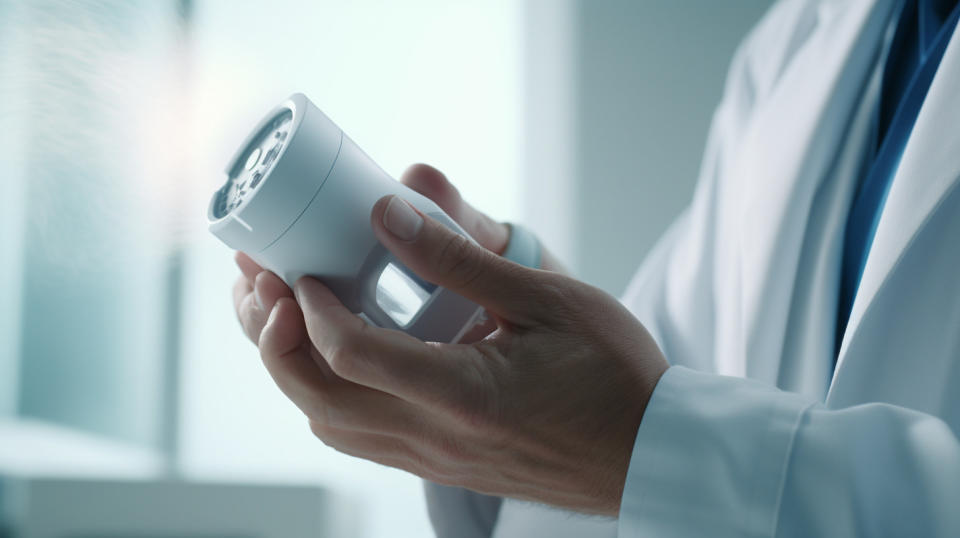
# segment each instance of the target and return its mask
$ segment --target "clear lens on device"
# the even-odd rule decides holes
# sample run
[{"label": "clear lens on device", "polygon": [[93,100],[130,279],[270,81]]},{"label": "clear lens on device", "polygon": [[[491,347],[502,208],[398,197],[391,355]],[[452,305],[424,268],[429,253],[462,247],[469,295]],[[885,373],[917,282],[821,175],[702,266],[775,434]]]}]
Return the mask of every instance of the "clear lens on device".
[{"label": "clear lens on device", "polygon": [[402,270],[392,263],[388,263],[377,282],[376,295],[376,300],[381,309],[389,315],[399,326],[404,327],[411,322],[430,297],[431,291],[426,290]]}]

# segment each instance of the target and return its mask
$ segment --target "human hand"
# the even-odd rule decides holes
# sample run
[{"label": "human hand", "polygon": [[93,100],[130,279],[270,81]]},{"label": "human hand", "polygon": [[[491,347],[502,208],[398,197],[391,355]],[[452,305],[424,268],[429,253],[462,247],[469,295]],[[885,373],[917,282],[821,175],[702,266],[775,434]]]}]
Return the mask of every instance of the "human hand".
[{"label": "human hand", "polygon": [[[483,247],[497,254],[502,254],[506,248],[510,237],[510,231],[507,225],[496,221],[475,208],[462,198],[459,192],[439,170],[424,164],[417,164],[409,167],[400,179],[402,183],[430,199],[440,207]],[[273,273],[267,272],[248,256],[239,251],[235,258],[242,273],[235,282],[233,292],[235,310],[246,334],[256,344],[269,313],[260,303],[273,305],[281,297],[293,297],[292,291]],[[483,338],[494,329],[495,325],[491,322],[475,328],[462,338],[463,343]],[[544,248],[541,257],[543,269],[563,272],[562,265]]]},{"label": "human hand", "polygon": [[[351,313],[318,280],[306,278],[296,283],[296,301],[272,273],[256,275],[256,290],[269,317],[264,326],[245,322],[249,334],[254,328],[265,365],[282,390],[309,417],[312,430],[323,442],[343,452],[403,469],[438,483],[461,486],[485,493],[539,501],[582,511],[616,514],[636,431],[652,390],[667,364],[644,328],[613,298],[596,289],[558,274],[523,268],[474,245],[429,218],[419,215],[400,199],[388,198],[377,203],[370,219],[379,240],[405,264],[423,278],[449,288],[486,307],[499,327],[490,337],[470,345],[427,344],[400,332],[371,327]],[[392,234],[383,223],[403,232],[403,238]]]}]

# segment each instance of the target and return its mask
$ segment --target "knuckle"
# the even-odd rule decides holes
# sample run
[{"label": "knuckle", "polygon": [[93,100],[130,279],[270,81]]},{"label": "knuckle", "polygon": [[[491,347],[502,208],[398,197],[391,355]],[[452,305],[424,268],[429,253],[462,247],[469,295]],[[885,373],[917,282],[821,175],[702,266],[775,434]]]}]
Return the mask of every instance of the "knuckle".
[{"label": "knuckle", "polygon": [[350,364],[351,360],[348,351],[344,348],[338,348],[330,352],[326,359],[332,371],[337,375],[343,378],[350,378],[351,368]]},{"label": "knuckle", "polygon": [[[463,442],[455,436],[444,436],[437,440],[434,448],[441,459],[446,462],[466,463],[470,463],[471,459],[470,455],[470,451],[466,449]],[[440,474],[444,474],[441,469],[436,469]]]},{"label": "knuckle", "polygon": [[329,400],[323,392],[313,392],[310,396],[309,401],[305,402],[302,409],[312,424],[316,424],[320,427],[325,428],[331,428],[337,426],[330,418],[330,414],[329,410],[330,404]]},{"label": "knuckle", "polygon": [[245,300],[240,309],[238,316],[242,328],[249,339],[256,344],[259,340],[264,324],[263,320],[259,319],[257,314],[250,305],[250,300]]},{"label": "knuckle", "polygon": [[237,306],[240,299],[246,295],[249,291],[249,283],[246,278],[241,275],[234,282],[232,291],[236,302],[235,306]]},{"label": "knuckle", "polygon": [[536,300],[541,311],[548,314],[553,318],[560,319],[575,319],[585,310],[586,298],[573,279],[554,277],[543,280],[538,287]]},{"label": "knuckle", "polygon": [[436,259],[436,267],[444,274],[452,276],[453,280],[450,285],[456,287],[466,287],[480,276],[481,272],[479,252],[467,238],[458,234],[452,234],[445,242]]},{"label": "knuckle", "polygon": [[415,474],[417,474],[421,476],[438,474],[435,468],[437,467],[435,463],[431,461],[418,451],[408,449],[403,451]]},{"label": "knuckle", "polygon": [[493,371],[502,358],[496,350],[490,345],[480,343],[473,345],[478,354],[475,360],[463,361],[463,373],[452,400],[450,411],[461,425],[474,434],[485,437],[498,429],[502,413],[497,404],[500,400],[498,390],[501,385],[496,378],[497,374]]},{"label": "knuckle", "polygon": [[325,423],[312,418],[309,422],[309,427],[312,434],[325,443],[328,443],[332,437],[332,432],[330,427]]},{"label": "knuckle", "polygon": [[267,367],[268,371],[272,371],[272,367],[278,362],[279,357],[271,350],[269,350],[268,346],[260,346],[258,345],[261,360],[266,368]]},{"label": "knuckle", "polygon": [[345,338],[334,347],[326,358],[331,369],[337,376],[347,379],[353,379],[355,375],[358,362],[363,360],[364,352],[363,345],[357,338]]}]

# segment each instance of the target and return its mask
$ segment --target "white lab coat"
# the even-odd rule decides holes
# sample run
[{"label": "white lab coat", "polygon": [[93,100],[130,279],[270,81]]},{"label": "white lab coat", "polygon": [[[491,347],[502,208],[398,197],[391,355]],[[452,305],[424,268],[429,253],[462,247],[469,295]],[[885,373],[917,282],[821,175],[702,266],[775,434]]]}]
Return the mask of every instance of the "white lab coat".
[{"label": "white lab coat", "polygon": [[[856,183],[864,172],[868,145],[874,143],[879,76],[897,6],[896,0],[796,0],[777,3],[748,37],[734,58],[723,98],[714,118],[695,198],[650,255],[622,298],[657,340],[672,366],[659,382],[638,431],[618,521],[575,517],[557,510],[506,499],[492,534],[499,538],[530,536],[800,536],[960,536],[960,28],[952,37],[907,144],[879,222],[834,372],[834,340],[844,229]],[[434,519],[453,521],[459,516],[456,507],[431,507]],[[476,526],[440,536],[479,536]]]}]

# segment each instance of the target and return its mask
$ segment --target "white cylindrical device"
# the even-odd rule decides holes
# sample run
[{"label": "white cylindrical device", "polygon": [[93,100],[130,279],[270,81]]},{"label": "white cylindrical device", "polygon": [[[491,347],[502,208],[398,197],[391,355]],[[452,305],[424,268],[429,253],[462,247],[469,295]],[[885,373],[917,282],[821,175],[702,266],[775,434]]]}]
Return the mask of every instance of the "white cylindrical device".
[{"label": "white cylindrical device", "polygon": [[483,308],[455,293],[419,278],[379,243],[370,226],[370,213],[376,201],[387,194],[400,195],[423,213],[436,219],[458,233],[470,237],[433,202],[391,178],[304,95],[297,93],[268,113],[247,137],[227,166],[228,180],[213,196],[208,209],[209,229],[227,245],[250,255],[257,263],[279,275],[289,286],[304,275],[314,276],[327,285],[346,307],[378,326],[402,330],[425,341],[456,342],[483,317]]}]

